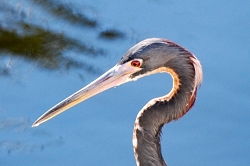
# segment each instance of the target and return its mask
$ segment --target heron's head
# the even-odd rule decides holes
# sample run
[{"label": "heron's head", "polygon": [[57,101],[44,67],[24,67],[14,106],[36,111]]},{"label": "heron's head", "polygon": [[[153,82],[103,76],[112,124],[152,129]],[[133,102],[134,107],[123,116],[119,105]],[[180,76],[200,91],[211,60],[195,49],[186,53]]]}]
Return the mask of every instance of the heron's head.
[{"label": "heron's head", "polygon": [[127,52],[121,59],[116,66],[121,66],[127,70],[131,71],[127,76],[127,81],[134,80],[138,79],[138,78],[157,73],[161,72],[165,72],[169,69],[175,69],[175,72],[181,75],[189,73],[193,71],[194,63],[199,63],[199,61],[188,51],[182,47],[172,42],[165,39],[155,38],[150,38],[152,39],[147,39],[137,44],[128,50]]},{"label": "heron's head", "polygon": [[37,126],[42,123],[63,112],[73,106],[103,91],[108,89],[139,78],[148,75],[161,72],[168,72],[174,68],[179,75],[189,73],[194,71],[193,68],[191,56],[196,59],[192,54],[183,48],[176,44],[165,39],[153,38],[151,39],[147,39],[137,44],[128,51],[115,66],[94,81],[56,105],[49,110],[34,122],[33,126]]}]

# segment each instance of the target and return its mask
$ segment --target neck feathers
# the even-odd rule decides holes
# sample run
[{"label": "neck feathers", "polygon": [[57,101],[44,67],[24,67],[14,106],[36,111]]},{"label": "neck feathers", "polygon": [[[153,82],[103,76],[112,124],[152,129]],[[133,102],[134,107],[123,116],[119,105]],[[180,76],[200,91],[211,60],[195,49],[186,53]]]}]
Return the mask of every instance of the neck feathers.
[{"label": "neck feathers", "polygon": [[144,106],[137,116],[134,127],[133,138],[133,142],[134,150],[136,161],[138,166],[143,166],[147,165],[154,166],[167,166],[162,156],[161,151],[160,141],[161,129],[163,125],[173,120],[177,120],[186,114],[193,105],[196,99],[197,86],[201,83],[202,79],[202,71],[201,66],[198,60],[192,54],[188,52],[188,54],[182,57],[182,63],[186,62],[179,67],[175,64],[179,62],[180,56],[174,60],[177,60],[165,65],[169,67],[163,67],[153,71],[152,70],[150,74],[161,72],[166,72],[172,75],[173,81],[173,87],[171,91],[166,95],[152,100]]}]

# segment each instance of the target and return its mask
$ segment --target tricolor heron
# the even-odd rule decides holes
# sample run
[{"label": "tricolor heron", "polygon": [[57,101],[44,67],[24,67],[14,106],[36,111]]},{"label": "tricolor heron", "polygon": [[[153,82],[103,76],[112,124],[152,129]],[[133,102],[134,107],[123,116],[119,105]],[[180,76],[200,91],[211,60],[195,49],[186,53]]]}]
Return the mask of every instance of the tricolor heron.
[{"label": "tricolor heron", "polygon": [[161,130],[164,125],[170,121],[179,119],[190,110],[196,99],[197,88],[201,84],[203,75],[201,65],[198,59],[186,49],[175,43],[165,39],[155,38],[151,38],[140,42],[128,50],[127,52],[116,65],[98,78],[83,88],[59,103],[46,112],[34,122],[33,127],[37,126],[63,112],[73,106],[99,93],[108,89],[122,84],[127,82],[136,80],[142,77],[157,73],[165,72],[170,74],[173,79],[173,86],[171,90],[167,95],[153,99],[146,104],[140,111],[137,116],[135,121],[133,133],[133,145],[136,162],[138,166],[167,166],[162,156],[160,142]]}]

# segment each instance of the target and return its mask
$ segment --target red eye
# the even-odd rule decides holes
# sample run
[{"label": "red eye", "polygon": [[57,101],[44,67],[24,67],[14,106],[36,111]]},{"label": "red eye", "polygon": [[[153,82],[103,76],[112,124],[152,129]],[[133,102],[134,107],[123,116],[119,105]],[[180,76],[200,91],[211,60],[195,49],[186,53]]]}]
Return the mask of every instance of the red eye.
[{"label": "red eye", "polygon": [[141,66],[141,62],[137,60],[133,60],[132,62],[131,60],[131,66],[136,67],[140,67]]}]

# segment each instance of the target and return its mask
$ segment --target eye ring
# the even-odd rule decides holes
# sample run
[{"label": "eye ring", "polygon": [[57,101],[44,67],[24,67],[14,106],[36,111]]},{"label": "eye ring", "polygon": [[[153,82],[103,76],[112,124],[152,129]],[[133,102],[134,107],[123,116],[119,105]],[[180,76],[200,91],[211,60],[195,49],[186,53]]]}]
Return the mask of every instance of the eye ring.
[{"label": "eye ring", "polygon": [[131,66],[134,67],[140,67],[141,66],[141,62],[138,60],[132,60],[131,62]]}]

